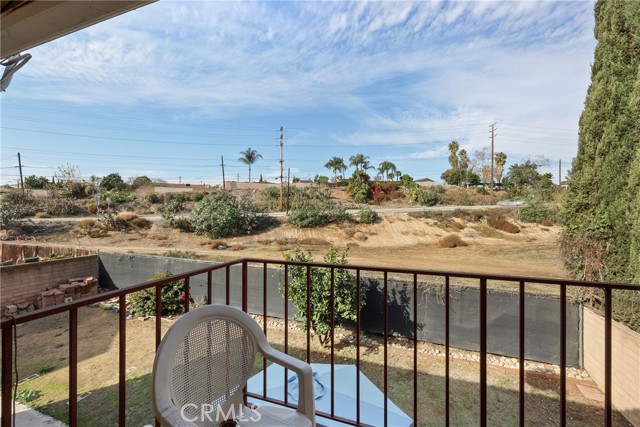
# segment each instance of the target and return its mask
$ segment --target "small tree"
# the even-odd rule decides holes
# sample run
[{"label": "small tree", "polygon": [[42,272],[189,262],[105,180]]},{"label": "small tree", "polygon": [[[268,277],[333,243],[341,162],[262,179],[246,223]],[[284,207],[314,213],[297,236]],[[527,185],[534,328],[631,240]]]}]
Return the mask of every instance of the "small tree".
[{"label": "small tree", "polygon": [[46,177],[42,176],[38,177],[35,175],[31,175],[24,178],[24,182],[25,188],[34,189],[42,189],[46,187],[49,183],[49,181]]},{"label": "small tree", "polygon": [[203,234],[213,238],[219,238],[244,234],[250,234],[257,229],[265,225],[267,217],[258,213],[258,208],[248,200],[237,200],[232,194],[225,192],[213,192],[207,196],[195,205],[191,213],[189,221],[196,234]]},{"label": "small tree", "polygon": [[103,178],[100,184],[100,188],[107,191],[114,190],[119,190],[124,188],[125,184],[120,174],[116,173],[111,173]]},{"label": "small tree", "polygon": [[141,187],[148,186],[152,184],[152,180],[149,177],[145,176],[139,176],[134,179],[133,179],[131,183],[131,187],[132,189],[136,189]]},{"label": "small tree", "polygon": [[[317,337],[322,346],[326,346],[330,341],[333,331],[331,321],[331,296],[332,292],[331,269],[327,268],[313,267],[309,268],[311,294],[309,296],[309,305],[310,319],[307,323],[307,266],[290,266],[289,270],[288,297],[297,309],[296,320],[302,321],[305,331],[309,323],[313,332]],[[345,320],[356,321],[358,311],[365,305],[365,290],[361,284],[360,306],[357,307],[356,289],[358,285],[355,279],[345,268],[335,268],[333,274],[334,316],[334,326],[342,324]],[[324,257],[325,263],[347,265],[348,245],[341,250],[332,246]],[[296,248],[293,254],[285,253],[284,257],[286,261],[303,262],[314,262],[310,252],[304,253],[300,248]],[[284,295],[284,283],[280,283],[280,294]]]}]

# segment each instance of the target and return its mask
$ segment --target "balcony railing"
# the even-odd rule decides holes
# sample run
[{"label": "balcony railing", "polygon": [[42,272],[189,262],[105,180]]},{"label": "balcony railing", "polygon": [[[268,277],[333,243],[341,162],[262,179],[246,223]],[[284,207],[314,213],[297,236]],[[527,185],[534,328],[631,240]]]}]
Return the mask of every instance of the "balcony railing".
[{"label": "balcony railing", "polygon": [[[68,313],[68,368],[68,387],[69,393],[68,422],[71,427],[78,426],[78,310],[84,307],[116,298],[121,308],[126,306],[126,297],[132,293],[151,288],[156,288],[155,345],[157,349],[162,337],[161,300],[160,288],[170,282],[184,278],[184,311],[190,311],[191,280],[205,277],[205,296],[207,305],[217,301],[235,305],[258,316],[266,333],[269,314],[268,282],[275,280],[267,273],[277,271],[282,295],[281,305],[284,336],[283,351],[291,352],[289,332],[292,325],[288,294],[291,267],[302,267],[306,274],[308,292],[312,287],[311,268],[323,268],[331,270],[331,321],[334,321],[333,302],[335,295],[334,271],[344,269],[354,276],[358,285],[367,277],[375,276],[380,284],[382,307],[379,314],[382,325],[379,335],[382,342],[382,378],[377,378],[384,395],[384,419],[380,420],[379,425],[389,426],[387,415],[387,398],[392,387],[398,387],[389,376],[389,348],[395,338],[390,326],[390,277],[396,275],[404,277],[410,291],[407,308],[415,317],[410,325],[408,352],[411,358],[409,382],[401,385],[411,396],[409,408],[404,407],[417,426],[425,415],[421,407],[427,402],[419,386],[419,356],[418,322],[414,314],[418,312],[418,285],[426,279],[440,283],[442,287],[442,303],[444,307],[444,379],[443,424],[447,426],[452,423],[451,362],[451,285],[461,281],[478,289],[479,397],[477,410],[479,426],[487,426],[489,418],[488,399],[488,306],[489,290],[494,282],[510,283],[516,290],[518,311],[518,426],[525,426],[527,417],[525,405],[525,298],[528,287],[543,285],[559,297],[559,328],[555,332],[559,339],[559,410],[557,425],[567,426],[567,321],[566,304],[568,287],[600,289],[604,295],[602,305],[605,320],[604,357],[604,426],[611,426],[613,418],[612,399],[612,291],[617,290],[640,291],[638,285],[449,272],[425,270],[267,260],[263,259],[239,259],[162,279],[100,294],[61,305],[49,307],[1,320],[2,336],[2,416],[1,427],[10,427],[12,420],[12,391],[15,381],[13,367],[15,362],[14,345],[16,338],[16,326],[62,313]],[[118,425],[125,426],[127,387],[126,375],[127,333],[127,310],[119,309],[118,317]],[[348,425],[361,425],[361,412],[360,377],[356,376],[356,411],[353,420],[338,416],[334,410],[334,367],[337,348],[335,334],[331,334],[328,355],[331,366],[331,412],[317,414]],[[359,312],[353,326],[356,370],[360,371],[363,364],[362,326]],[[311,305],[307,293],[305,346],[295,355],[312,362],[312,338],[309,324]],[[268,397],[265,374],[263,393],[246,393],[249,397],[287,406],[294,407],[288,400],[285,381],[284,402]],[[262,288],[260,299],[249,298],[249,277]],[[361,286],[356,286],[356,306],[360,306]]]}]

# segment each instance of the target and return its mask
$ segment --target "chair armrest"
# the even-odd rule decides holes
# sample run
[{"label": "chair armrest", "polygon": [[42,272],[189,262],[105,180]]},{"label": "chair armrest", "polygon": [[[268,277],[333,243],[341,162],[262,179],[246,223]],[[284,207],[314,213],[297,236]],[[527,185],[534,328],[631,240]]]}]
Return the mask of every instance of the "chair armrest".
[{"label": "chair armrest", "polygon": [[312,426],[315,426],[315,405],[313,379],[313,371],[310,365],[298,359],[274,349],[270,345],[261,348],[261,352],[267,359],[295,372],[298,377],[299,386],[298,407],[298,412],[302,413],[312,422]]}]

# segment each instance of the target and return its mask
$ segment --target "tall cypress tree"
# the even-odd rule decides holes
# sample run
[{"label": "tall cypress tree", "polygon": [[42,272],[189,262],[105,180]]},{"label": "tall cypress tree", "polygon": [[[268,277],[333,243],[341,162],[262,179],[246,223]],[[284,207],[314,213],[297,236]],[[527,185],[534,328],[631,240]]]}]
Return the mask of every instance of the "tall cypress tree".
[{"label": "tall cypress tree", "polygon": [[[634,283],[640,283],[640,146],[637,146],[636,153],[631,169],[629,183],[629,192],[631,196],[631,200],[629,205],[630,231],[630,268],[631,278]],[[632,93],[630,101],[630,110],[632,115],[635,119],[635,128],[634,137],[638,142],[640,139],[640,64],[637,71],[635,84]],[[627,15],[631,23],[636,39],[640,38],[640,4],[637,2],[629,2],[634,4],[628,6]],[[636,63],[640,61],[636,55]]]},{"label": "tall cypress tree", "polygon": [[568,267],[578,277],[591,280],[631,281],[636,274],[638,259],[640,226],[630,221],[640,215],[638,199],[638,167],[640,147],[639,111],[637,106],[640,81],[640,34],[637,20],[640,13],[640,3],[621,0],[598,0],[595,6],[595,36],[598,42],[592,67],[592,78],[581,117],[578,153],[573,163],[569,186],[564,201],[563,223],[564,227],[563,245]]}]

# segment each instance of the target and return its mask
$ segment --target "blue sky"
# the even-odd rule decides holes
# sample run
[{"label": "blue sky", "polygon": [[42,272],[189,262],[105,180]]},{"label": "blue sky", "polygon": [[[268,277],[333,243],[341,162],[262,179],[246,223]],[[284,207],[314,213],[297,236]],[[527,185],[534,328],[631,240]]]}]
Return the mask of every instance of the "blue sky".
[{"label": "blue sky", "polygon": [[562,159],[563,176],[577,150],[578,124],[589,82],[595,42],[592,1],[420,2],[261,2],[179,1],[163,0],[31,50],[32,60],[16,74],[7,92],[1,94],[2,184],[17,182],[17,152],[21,153],[25,173],[51,177],[61,165],[77,165],[83,177],[119,172],[125,179],[141,175],[177,182],[220,184],[221,178],[220,158],[224,156],[227,178],[247,180],[248,168],[238,162],[239,152],[251,146],[264,157],[253,166],[252,177],[270,179],[279,176],[279,127],[284,127],[284,167],[297,177],[312,178],[317,174],[332,175],[323,165],[334,155],[345,158],[363,152],[374,166],[387,159],[412,177],[437,179],[447,167],[447,144],[454,139],[470,153],[489,146],[490,124],[497,121],[496,150],[508,154],[507,166],[530,157],[545,156],[552,162],[547,169],[557,178],[557,162]]}]

